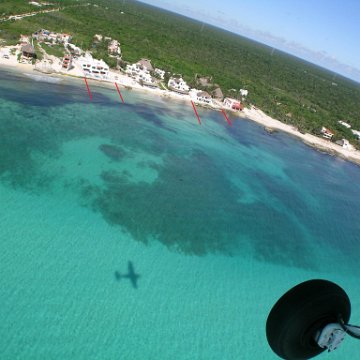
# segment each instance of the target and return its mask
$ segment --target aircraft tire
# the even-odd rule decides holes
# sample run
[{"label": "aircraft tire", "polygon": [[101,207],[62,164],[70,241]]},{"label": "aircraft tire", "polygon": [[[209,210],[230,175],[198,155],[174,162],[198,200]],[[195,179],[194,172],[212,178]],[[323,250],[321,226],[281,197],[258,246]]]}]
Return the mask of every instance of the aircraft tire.
[{"label": "aircraft tire", "polygon": [[327,280],[311,280],[300,284],[291,289],[280,298],[271,310],[266,323],[266,333],[268,342],[273,351],[282,358],[288,360],[297,360],[308,359],[318,355],[325,350],[317,345],[315,340],[316,334],[328,324],[338,322],[338,316],[340,315],[346,324],[349,321],[351,310],[350,300],[344,290],[337,285]]}]

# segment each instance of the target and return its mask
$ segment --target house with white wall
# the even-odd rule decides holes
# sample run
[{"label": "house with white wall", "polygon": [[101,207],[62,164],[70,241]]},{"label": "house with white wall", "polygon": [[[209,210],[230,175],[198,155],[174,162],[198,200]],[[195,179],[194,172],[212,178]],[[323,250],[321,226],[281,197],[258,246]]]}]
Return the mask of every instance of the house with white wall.
[{"label": "house with white wall", "polygon": [[181,78],[183,77],[177,78],[173,78],[173,77],[169,79],[168,83],[168,87],[170,90],[184,94],[188,94],[190,90],[190,88],[186,82]]},{"label": "house with white wall", "polygon": [[109,54],[116,56],[120,56],[121,55],[121,51],[120,44],[117,40],[113,40],[109,43],[108,50]]},{"label": "house with white wall", "polygon": [[233,110],[238,110],[238,111],[242,110],[243,107],[240,101],[232,98],[226,97],[223,102],[223,106],[228,109]]},{"label": "house with white wall", "polygon": [[360,131],[356,130],[351,130],[354,135],[358,138],[359,141],[360,139]]},{"label": "house with white wall", "polygon": [[197,101],[200,102],[208,104],[212,104],[212,98],[210,94],[205,91],[201,91],[197,93]]},{"label": "house with white wall", "polygon": [[349,129],[351,128],[351,125],[345,122],[340,120],[341,121],[338,121],[339,124]]},{"label": "house with white wall", "polygon": [[157,68],[156,67],[154,71],[160,78],[160,79],[164,80],[165,76],[165,71],[161,69]]},{"label": "house with white wall", "polygon": [[87,54],[86,55],[81,57],[76,60],[76,63],[80,66],[83,71],[85,76],[100,79],[107,79],[109,75],[109,66],[102,60],[93,59],[91,55]]},{"label": "house with white wall", "polygon": [[240,89],[240,93],[242,97],[246,97],[248,94],[248,90],[244,89]]},{"label": "house with white wall", "polygon": [[326,139],[327,139],[331,140],[334,135],[334,132],[329,129],[325,127],[322,127],[321,130],[322,136]]},{"label": "house with white wall", "polygon": [[148,68],[143,62],[140,61],[137,63],[127,65],[126,69],[126,73],[142,85],[150,86],[155,87],[157,86],[155,81],[153,77],[152,77]]},{"label": "house with white wall", "polygon": [[350,144],[348,140],[347,139],[344,139],[336,141],[336,144],[340,145],[342,147],[347,150],[351,150],[349,151],[355,150],[354,146]]}]

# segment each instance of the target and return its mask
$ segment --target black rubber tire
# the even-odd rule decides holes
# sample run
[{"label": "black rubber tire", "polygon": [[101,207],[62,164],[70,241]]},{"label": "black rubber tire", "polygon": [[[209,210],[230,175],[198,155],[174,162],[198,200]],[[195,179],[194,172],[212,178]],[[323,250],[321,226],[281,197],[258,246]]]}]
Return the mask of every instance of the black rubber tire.
[{"label": "black rubber tire", "polygon": [[309,280],[294,287],[281,297],[271,310],[266,323],[266,333],[268,342],[273,351],[282,358],[288,360],[303,360],[311,358],[321,353],[325,350],[320,348],[314,340],[317,332],[329,323],[338,322],[338,316],[340,315],[346,324],[349,320],[351,312],[351,306],[349,298],[343,289],[337,285],[327,280]]}]

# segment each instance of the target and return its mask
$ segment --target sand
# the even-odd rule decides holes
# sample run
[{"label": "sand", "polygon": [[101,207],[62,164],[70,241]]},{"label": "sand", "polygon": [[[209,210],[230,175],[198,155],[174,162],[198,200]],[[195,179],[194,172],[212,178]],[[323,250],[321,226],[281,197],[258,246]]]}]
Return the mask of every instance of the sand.
[{"label": "sand", "polygon": [[[262,125],[266,128],[271,130],[282,131],[300,139],[306,144],[320,151],[328,153],[337,156],[354,163],[360,165],[360,151],[354,149],[350,150],[346,149],[341,146],[330,141],[307,133],[304,134],[300,132],[293,126],[285,124],[278,120],[272,118],[259,109],[253,107],[247,108],[240,112],[233,112],[241,117],[245,117]],[[116,82],[121,88],[121,86],[139,91],[150,93],[154,96],[167,98],[178,101],[191,101],[190,95],[181,94],[171,91],[158,88],[153,88],[142,86],[132,78],[118,71],[109,71],[109,79],[105,80],[87,79],[91,82],[95,82],[102,85],[112,85]],[[4,53],[10,51],[5,47],[0,49],[0,67],[10,67],[14,70],[23,73],[39,73],[32,64],[20,64],[17,60],[17,54],[20,49],[18,45],[16,55],[9,54],[9,60],[2,57]],[[61,68],[61,63],[59,59],[48,57],[46,61],[46,65],[51,59],[53,63],[51,66],[55,72],[50,75],[56,77],[69,76],[83,79],[84,75],[81,69],[76,67],[69,71],[64,72]],[[36,69],[42,68],[38,63]],[[213,109],[220,109],[217,105]],[[210,107],[206,103],[205,107]]]},{"label": "sand", "polygon": [[259,109],[252,108],[250,109],[244,109],[243,113],[247,118],[252,120],[262,125],[267,128],[274,130],[282,131],[297,137],[301,139],[304,143],[316,149],[330,154],[335,155],[352,162],[360,165],[360,151],[354,149],[350,150],[346,149],[341,146],[323,138],[318,137],[314,135],[307,133],[304,134],[300,132],[293,126],[285,124],[267,115]]}]

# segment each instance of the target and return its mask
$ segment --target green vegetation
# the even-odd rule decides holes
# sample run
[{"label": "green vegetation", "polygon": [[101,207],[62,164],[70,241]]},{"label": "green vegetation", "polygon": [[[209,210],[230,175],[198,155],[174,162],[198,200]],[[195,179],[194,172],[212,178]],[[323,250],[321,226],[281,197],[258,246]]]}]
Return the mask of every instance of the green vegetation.
[{"label": "green vegetation", "polygon": [[36,59],[41,61],[43,58],[42,48],[38,42],[39,41],[34,40],[34,46],[36,54]]},{"label": "green vegetation", "polygon": [[44,43],[41,43],[41,48],[49,55],[51,55],[62,58],[64,56],[65,50],[63,45],[54,45],[50,46]]},{"label": "green vegetation", "polygon": [[[0,16],[1,18],[6,16],[20,14],[27,13],[40,10],[39,9],[39,7],[29,4],[29,1],[17,0],[13,0],[9,1],[2,1],[0,5]],[[48,7],[45,8],[51,8],[52,6]]]},{"label": "green vegetation", "polygon": [[103,40],[101,41],[93,41],[90,47],[93,57],[95,58],[104,60],[110,67],[115,68],[117,65],[117,59],[108,55],[108,46],[110,42],[110,40]]},{"label": "green vegetation", "polygon": [[[101,34],[121,41],[123,60],[134,62],[142,58],[149,58],[155,66],[174,73],[181,73],[190,84],[195,85],[195,74],[213,77],[213,83],[219,84],[225,95],[236,97],[240,88],[249,89],[248,101],[262,109],[271,116],[298,127],[302,131],[308,131],[316,134],[323,125],[336,131],[336,138],[346,137],[355,144],[359,144],[350,131],[337,123],[337,120],[344,120],[360,131],[360,116],[358,108],[360,101],[360,85],[357,83],[296,58],[234,34],[179,16],[131,0],[88,0],[84,1],[67,0],[61,2],[62,10],[55,12],[41,14],[18,21],[0,23],[0,37],[10,44],[18,39],[19,34],[29,34],[41,28],[74,34],[73,43],[84,49],[91,49],[95,57],[102,58],[112,66],[116,66],[116,60],[107,56],[106,43],[94,45],[93,38],[94,34]],[[27,1],[13,1],[5,0],[0,3],[0,14],[12,12],[17,5],[29,6]]]}]

